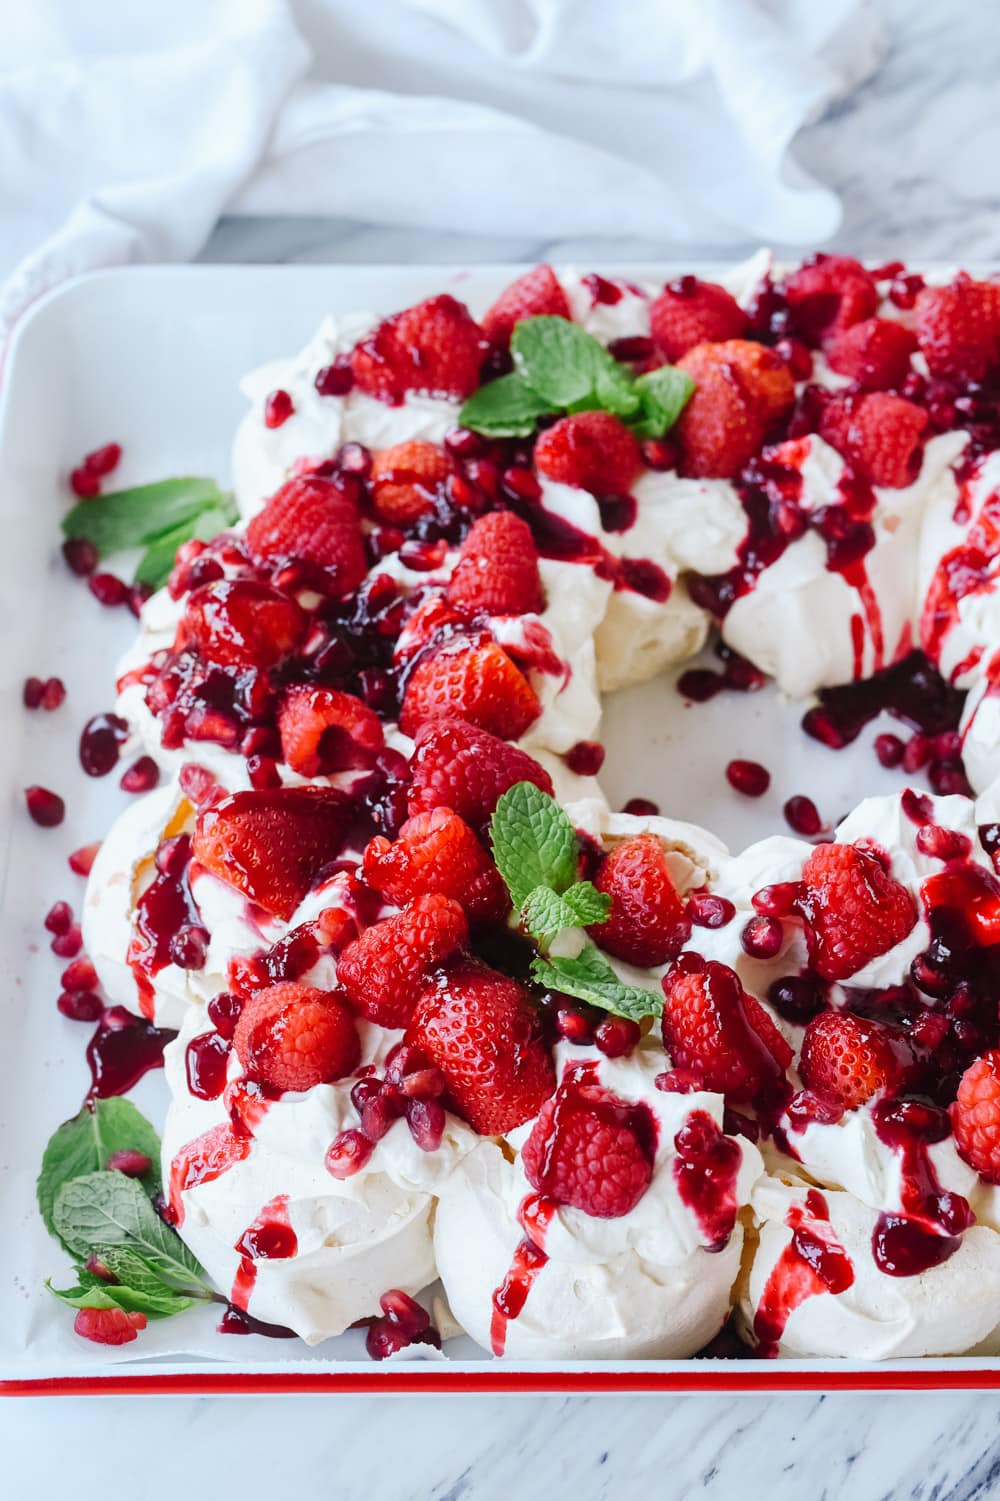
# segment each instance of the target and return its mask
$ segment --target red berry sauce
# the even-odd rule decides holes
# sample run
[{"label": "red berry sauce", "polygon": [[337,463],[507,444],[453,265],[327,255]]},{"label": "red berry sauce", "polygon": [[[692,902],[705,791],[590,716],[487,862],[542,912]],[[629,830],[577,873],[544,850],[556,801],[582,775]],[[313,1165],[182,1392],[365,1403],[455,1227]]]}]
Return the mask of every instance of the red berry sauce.
[{"label": "red berry sauce", "polygon": [[762,1358],[774,1358],[791,1314],[811,1297],[829,1293],[840,1294],[854,1283],[853,1265],[830,1225],[828,1204],[817,1189],[809,1189],[804,1204],[792,1204],[786,1216],[786,1223],[792,1230],[792,1236],[769,1275],[754,1318],[754,1333],[758,1342],[758,1355]]}]

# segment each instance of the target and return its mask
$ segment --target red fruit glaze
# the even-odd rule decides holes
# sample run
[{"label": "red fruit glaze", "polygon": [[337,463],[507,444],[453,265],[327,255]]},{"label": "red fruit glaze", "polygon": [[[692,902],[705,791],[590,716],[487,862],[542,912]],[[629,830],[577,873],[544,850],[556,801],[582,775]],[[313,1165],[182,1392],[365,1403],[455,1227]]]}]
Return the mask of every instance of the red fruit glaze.
[{"label": "red fruit glaze", "polygon": [[[656,1143],[656,1123],[647,1106],[630,1104],[599,1085],[585,1082],[585,1073],[571,1068],[551,1099],[546,1101],[522,1150],[522,1161],[528,1182],[542,1194],[597,1218],[616,1218],[628,1214],[640,1200],[651,1182]],[[575,1076],[584,1073],[583,1081]]]},{"label": "red fruit glaze", "polygon": [[588,931],[599,947],[631,963],[644,967],[659,966],[676,955],[690,934],[690,924],[672,878],[663,845],[655,834],[645,833],[618,843],[603,861],[594,879],[597,890],[611,897],[611,909],[606,922],[593,925]]},{"label": "red fruit glaze", "polygon": [[248,1076],[267,1088],[282,1091],[305,1091],[321,1083],[328,1083],[352,1073],[360,1062],[360,1042],[352,1009],[336,993],[284,982],[257,992],[242,1008],[232,1043]]},{"label": "red fruit glaze", "polygon": [[908,891],[893,879],[876,857],[853,845],[821,844],[812,851],[804,866],[801,892],[796,905],[805,922],[811,967],[825,980],[847,980],[873,958],[888,951],[908,935],[917,921],[917,909]]}]

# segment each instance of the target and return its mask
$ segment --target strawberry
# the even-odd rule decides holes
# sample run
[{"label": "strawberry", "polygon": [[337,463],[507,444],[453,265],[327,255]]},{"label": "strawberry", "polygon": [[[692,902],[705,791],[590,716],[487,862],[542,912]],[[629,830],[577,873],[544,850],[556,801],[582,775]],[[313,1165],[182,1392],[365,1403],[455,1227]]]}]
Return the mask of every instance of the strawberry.
[{"label": "strawberry", "polygon": [[459,559],[446,591],[447,600],[454,607],[469,614],[480,612],[490,615],[519,615],[541,612],[546,607],[539,570],[537,552],[529,525],[511,512],[493,512],[476,519],[461,547]]},{"label": "strawberry", "polygon": [[361,1060],[360,1040],[353,1011],[336,992],[326,991],[286,981],[258,990],[242,1008],[235,1029],[233,1044],[247,1076],[269,1090],[303,1092],[323,1083],[329,1083],[353,1073]]},{"label": "strawberry", "polygon": [[425,596],[405,622],[397,640],[393,660],[398,664],[405,664],[411,661],[437,637],[454,634],[466,627],[468,623],[462,615],[448,603],[443,594],[432,591]]},{"label": "strawberry", "polygon": [[805,921],[810,966],[826,980],[847,980],[878,955],[886,953],[909,934],[917,921],[917,908],[909,892],[889,874],[881,862],[872,854],[851,844],[826,843],[815,846],[803,867],[802,890],[796,904]]},{"label": "strawberry", "polygon": [[1000,1050],[993,1050],[984,1054],[967,1068],[960,1081],[956,1098],[949,1109],[956,1146],[963,1159],[990,1183],[1000,1183]]},{"label": "strawberry", "polygon": [[962,272],[946,287],[924,287],[918,295],[915,306],[915,333],[920,348],[932,376],[979,382],[1000,363],[1000,288],[996,284],[974,281]]},{"label": "strawberry", "polygon": [[537,718],[541,710],[536,694],[520,670],[495,640],[485,634],[477,637],[455,636],[418,659],[408,676],[398,723],[403,733],[412,737],[428,719],[458,716],[504,739],[517,739]]},{"label": "strawberry", "polygon": [[118,1307],[105,1308],[82,1308],[77,1312],[74,1322],[74,1331],[77,1335],[100,1344],[121,1345],[135,1340],[139,1332],[147,1327],[147,1316],[139,1312],[128,1312]]},{"label": "strawberry", "polygon": [[613,898],[608,920],[587,930],[601,948],[628,962],[644,967],[662,965],[675,956],[690,934],[690,925],[685,916],[683,904],[674,885],[661,841],[654,833],[644,833],[619,843],[604,859],[593,881],[597,889]]},{"label": "strawberry", "polygon": [[903,1067],[893,1032],[880,1023],[856,1016],[846,1011],[825,1010],[808,1022],[802,1041],[799,1071],[806,1087],[822,1098],[837,1101],[847,1110],[856,1109],[881,1090],[892,1088],[902,1077]]},{"label": "strawberry", "polygon": [[301,684],[288,688],[278,714],[283,759],[294,770],[306,778],[359,768],[370,769],[384,745],[383,729],[377,715],[356,696],[328,688]]},{"label": "strawberry", "polygon": [[784,285],[784,291],[792,316],[795,332],[809,343],[817,344],[874,315],[878,301],[877,289],[873,279],[859,262],[849,257],[832,255],[819,255],[811,262],[805,264],[789,276]]},{"label": "strawberry", "polygon": [[435,892],[451,897],[460,904],[470,920],[486,922],[503,920],[510,908],[509,895],[496,867],[468,824],[447,807],[410,817],[402,826],[394,843],[380,835],[371,841],[364,852],[362,871],[366,884],[400,907],[418,895]]},{"label": "strawberry", "polygon": [[188,597],[177,640],[177,650],[191,645],[208,661],[227,666],[269,668],[292,653],[300,643],[307,629],[307,618],[295,600],[267,584],[250,580],[218,580],[195,589]]},{"label": "strawberry", "polygon": [[543,263],[520,276],[502,292],[480,321],[483,331],[495,347],[507,348],[515,324],[522,319],[542,315],[555,315],[569,320],[572,316],[568,299],[551,266]]},{"label": "strawberry", "polygon": [[868,394],[836,396],[824,406],[820,420],[820,435],[874,484],[885,487],[906,487],[916,479],[922,463],[924,434],[928,426],[928,417],[923,409],[902,397],[881,391]]},{"label": "strawberry", "polygon": [[524,986],[473,959],[461,957],[452,961],[420,997],[406,1032],[406,1042],[420,1049],[447,1078],[446,1103],[481,1135],[500,1135],[534,1117],[556,1086],[552,1062],[542,1036],[539,1017]]},{"label": "strawberry", "polygon": [[769,429],[783,416],[794,400],[794,381],[786,364],[775,352],[751,341],[730,340],[715,344],[701,344],[688,351],[677,363],[695,382],[695,388],[674,430],[682,451],[682,471],[690,476],[733,478],[760,447]]},{"label": "strawberry", "polygon": [[746,328],[747,315],[727,290],[716,283],[701,281],[692,276],[686,276],[668,285],[651,304],[650,315],[652,337],[667,360],[675,361],[697,344],[741,338]]},{"label": "strawberry", "polygon": [[770,1085],[776,1083],[793,1057],[791,1048],[759,1002],[745,991],[736,973],[725,964],[704,961],[694,954],[684,956],[662,981],[665,1003],[662,1021],[662,1039],[675,1068],[693,1076],[706,1089],[722,1092],[737,1101],[749,1101]]},{"label": "strawberry", "polygon": [[236,792],[200,812],[192,840],[192,857],[217,877],[230,884],[271,913],[288,921],[322,869],[339,855],[351,820],[352,802],[344,793],[330,788],[284,787],[275,789]]},{"label": "strawberry", "polygon": [[537,1120],[522,1150],[522,1162],[528,1182],[539,1193],[596,1218],[618,1218],[631,1212],[651,1183],[655,1150],[655,1128],[647,1106],[630,1104],[602,1086],[564,1079],[554,1095],[543,1104]]},{"label": "strawberry", "polygon": [[586,411],[561,418],[539,436],[533,453],[537,470],[551,480],[585,489],[596,495],[624,494],[629,491],[641,468],[641,453],[637,439],[616,416],[604,411]]},{"label": "strawberry", "polygon": [[550,796],[554,792],[550,774],[526,752],[458,718],[442,718],[427,722],[418,732],[411,764],[412,779],[409,791],[408,807],[411,815],[430,811],[439,806],[447,806],[475,829],[479,829],[489,820],[501,795],[517,782],[529,780]]},{"label": "strawberry", "polygon": [[361,390],[388,403],[399,405],[409,391],[444,397],[463,398],[471,394],[478,383],[480,367],[488,346],[481,329],[472,319],[466,307],[450,295],[443,294],[424,301],[383,321],[355,347],[350,360],[355,383]]},{"label": "strawberry", "polygon": [[262,510],[249,521],[245,534],[247,547],[253,560],[263,565],[302,558],[327,572],[337,596],[344,596],[358,587],[367,572],[358,509],[350,494],[336,481],[309,476],[288,481],[267,502]]},{"label": "strawberry", "polygon": [[448,457],[438,445],[424,441],[410,441],[393,446],[376,454],[372,462],[371,479],[374,509],[380,521],[404,529],[425,516],[433,515],[442,490],[452,471]]},{"label": "strawberry", "polygon": [[879,317],[872,317],[855,324],[832,337],[826,350],[829,366],[838,373],[849,377],[864,390],[875,391],[896,389],[901,386],[909,373],[911,357],[917,346],[913,332],[898,321]]},{"label": "strawberry", "polygon": [[343,951],[337,963],[337,979],[368,1019],[390,1028],[405,1027],[427,983],[429,972],[439,966],[465,942],[469,932],[465,914],[457,902],[439,893],[418,895],[405,910],[368,928]]}]

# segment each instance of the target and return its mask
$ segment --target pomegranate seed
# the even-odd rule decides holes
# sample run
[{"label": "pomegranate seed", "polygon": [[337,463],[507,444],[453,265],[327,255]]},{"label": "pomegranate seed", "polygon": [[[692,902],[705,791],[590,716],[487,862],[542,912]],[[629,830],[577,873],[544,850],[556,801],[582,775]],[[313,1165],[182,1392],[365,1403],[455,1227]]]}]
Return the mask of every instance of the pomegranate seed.
[{"label": "pomegranate seed", "polygon": [[401,1331],[395,1328],[386,1319],[381,1319],[369,1326],[366,1335],[366,1351],[371,1359],[380,1361],[396,1353],[411,1343]]},{"label": "pomegranate seed", "polygon": [[40,708],[46,685],[45,681],[38,677],[32,676],[25,679],[22,695],[25,707],[32,709]]},{"label": "pomegranate seed", "polygon": [[779,340],[774,347],[776,352],[788,366],[796,381],[809,381],[813,372],[813,356],[808,347],[798,339],[788,337]]},{"label": "pomegranate seed", "polygon": [[444,446],[454,458],[465,459],[484,453],[486,444],[483,437],[473,431],[457,426],[446,433],[443,440]]},{"label": "pomegranate seed", "polygon": [[613,1058],[625,1056],[631,1053],[641,1040],[641,1031],[637,1023],[627,1018],[616,1016],[611,1016],[599,1024],[594,1031],[594,1044],[606,1057]]},{"label": "pomegranate seed", "polygon": [[210,936],[205,928],[195,925],[188,925],[179,929],[169,942],[169,953],[171,961],[179,967],[186,970],[197,971],[205,967]]},{"label": "pomegranate seed", "polygon": [[145,583],[135,583],[129,589],[127,603],[130,611],[136,619],[140,618],[143,606],[153,593],[151,586]]},{"label": "pomegranate seed", "polygon": [[801,895],[801,882],[782,882],[772,884],[759,889],[752,897],[752,904],[756,912],[763,915],[779,917],[787,917],[793,915],[798,901]]},{"label": "pomegranate seed", "polygon": [[127,603],[129,598],[129,587],[117,576],[108,572],[93,573],[88,580],[88,586],[94,596],[102,606],[109,608],[117,607]]},{"label": "pomegranate seed", "polygon": [[710,669],[691,669],[686,671],[678,678],[676,686],[679,693],[694,702],[699,703],[707,702],[723,689],[725,681],[722,675]]},{"label": "pomegranate seed", "polygon": [[61,1014],[74,1021],[91,1022],[98,1020],[101,1016],[104,1008],[100,996],[88,990],[66,990],[59,995],[57,1002],[57,1007]]},{"label": "pomegranate seed", "polygon": [[408,1098],[436,1098],[444,1094],[447,1087],[447,1081],[443,1073],[434,1066],[424,1068],[419,1067],[406,1074],[400,1082],[400,1091]]},{"label": "pomegranate seed", "polygon": [[219,1035],[228,1041],[234,1036],[237,1022],[242,1011],[244,1002],[237,996],[229,992],[222,992],[211,1000],[206,1008],[208,1016]]},{"label": "pomegranate seed", "polygon": [[65,990],[95,990],[98,986],[98,977],[92,962],[85,956],[73,960],[66,968],[60,976],[60,982]]},{"label": "pomegranate seed", "polygon": [[362,1130],[371,1141],[376,1142],[386,1135],[403,1111],[403,1105],[393,1092],[382,1090],[365,1100],[360,1112]]},{"label": "pomegranate seed", "polygon": [[806,977],[787,976],[774,981],[768,989],[767,999],[777,1013],[788,1021],[803,1025],[822,1009],[825,1003],[825,994],[819,982]]},{"label": "pomegranate seed", "polygon": [[932,743],[929,737],[916,733],[905,746],[901,760],[902,767],[908,773],[914,773],[926,765],[932,753]]},{"label": "pomegranate seed", "polygon": [[74,923],[66,932],[57,935],[52,939],[51,946],[52,952],[62,958],[72,959],[78,955],[82,948],[82,933],[80,927]]},{"label": "pomegranate seed", "polygon": [[593,1041],[593,1027],[590,1017],[571,1007],[561,1007],[556,1014],[556,1028],[560,1035],[570,1042],[577,1045],[587,1045]]},{"label": "pomegranate seed", "polygon": [[68,857],[68,863],[70,868],[74,873],[85,877],[89,875],[97,855],[101,847],[101,841],[97,841],[72,852]]},{"label": "pomegranate seed", "polygon": [[947,1018],[939,1013],[924,1011],[914,1022],[910,1030],[910,1038],[917,1046],[932,1051],[941,1045],[947,1034],[949,1024]]},{"label": "pomegranate seed", "polygon": [[687,899],[686,912],[692,924],[710,929],[718,929],[727,925],[735,918],[736,910],[734,904],[728,899],[713,894],[694,892]]},{"label": "pomegranate seed", "polygon": [[541,487],[537,478],[531,470],[520,466],[513,465],[504,470],[501,481],[504,492],[515,499],[520,499],[531,503],[538,502],[541,498]]},{"label": "pomegranate seed", "polygon": [[786,1108],[788,1117],[794,1129],[803,1130],[812,1123],[827,1124],[836,1124],[844,1115],[844,1108],[839,1101],[820,1096],[809,1090],[803,1089],[791,1097]]},{"label": "pomegranate seed", "polygon": [[190,836],[184,834],[169,837],[161,841],[155,852],[154,860],[157,871],[175,879],[179,879],[190,858]]},{"label": "pomegranate seed", "polygon": [[849,742],[849,738],[831,713],[825,708],[818,706],[811,709],[803,716],[802,727],[806,733],[831,749],[842,749]]},{"label": "pomegranate seed", "polygon": [[206,808],[221,790],[210,771],[197,763],[187,762],[181,768],[179,775],[179,784],[186,797],[199,809]]},{"label": "pomegranate seed", "polygon": [[874,750],[879,761],[882,766],[889,769],[899,766],[903,759],[905,747],[903,741],[896,735],[889,733],[885,733],[877,736],[874,741]]},{"label": "pomegranate seed", "polygon": [[595,775],[600,771],[605,759],[605,748],[599,742],[578,741],[565,754],[565,761],[570,771],[580,776]]},{"label": "pomegranate seed", "polygon": [[43,925],[48,932],[55,935],[67,933],[73,922],[73,910],[67,902],[62,900],[56,902],[49,910],[43,921]]},{"label": "pomegranate seed", "polygon": [[320,369],[315,376],[314,383],[315,389],[322,397],[343,397],[352,389],[354,382],[350,359],[346,354],[335,358],[331,364]]},{"label": "pomegranate seed", "polygon": [[349,1129],[340,1133],[336,1136],[328,1149],[324,1160],[326,1169],[335,1179],[342,1180],[351,1177],[365,1165],[371,1156],[375,1145],[361,1130]]},{"label": "pomegranate seed", "polygon": [[258,790],[263,790],[281,787],[281,778],[276,761],[272,758],[259,755],[252,755],[247,758],[247,771],[252,787]]},{"label": "pomegranate seed", "polygon": [[110,443],[102,446],[86,455],[83,461],[83,469],[99,478],[105,477],[115,470],[120,462],[122,455],[122,447],[117,443]]},{"label": "pomegranate seed", "polygon": [[924,855],[944,861],[956,859],[964,859],[971,851],[971,842],[968,837],[959,832],[946,829],[929,823],[919,828],[916,837],[916,846]]},{"label": "pomegranate seed", "polygon": [[928,768],[928,778],[933,791],[940,796],[952,795],[973,796],[961,759],[935,759]]},{"label": "pomegranate seed", "polygon": [[446,1122],[445,1110],[439,1100],[434,1098],[411,1099],[405,1107],[406,1120],[414,1141],[419,1148],[426,1152],[436,1151],[440,1146]]},{"label": "pomegranate seed", "polygon": [[50,677],[44,684],[40,702],[43,709],[50,712],[59,707],[64,701],[66,697],[66,687],[59,677]]},{"label": "pomegranate seed", "polygon": [[342,473],[356,476],[362,481],[367,480],[371,472],[372,464],[372,454],[366,446],[357,442],[349,442],[344,444],[338,452],[336,463]]},{"label": "pomegranate seed", "polygon": [[108,775],[118,762],[121,746],[128,739],[129,729],[127,721],[115,714],[99,714],[92,717],[84,727],[79,744],[79,758],[84,771],[90,776],[98,777]]},{"label": "pomegranate seed", "polygon": [[109,1155],[104,1167],[108,1171],[118,1171],[129,1177],[136,1178],[142,1178],[148,1175],[152,1166],[152,1160],[145,1154],[133,1149],[120,1149]]},{"label": "pomegranate seed", "polygon": [[295,408],[291,397],[287,391],[279,388],[269,394],[264,402],[264,423],[270,429],[275,429],[281,426],[293,415]]},{"label": "pomegranate seed", "polygon": [[99,554],[94,544],[84,537],[66,539],[62,545],[63,556],[72,573],[82,577],[92,574],[96,568],[99,560]]},{"label": "pomegranate seed", "polygon": [[734,653],[725,660],[724,679],[726,686],[740,692],[755,692],[763,688],[767,680],[765,674],[745,658]]},{"label": "pomegranate seed", "polygon": [[761,959],[773,958],[779,953],[783,939],[783,930],[781,922],[776,918],[768,916],[758,915],[749,919],[741,934],[741,944],[744,950],[749,956]]},{"label": "pomegranate seed", "polygon": [[81,466],[70,471],[69,484],[74,495],[81,499],[92,499],[100,493],[100,476]]},{"label": "pomegranate seed", "polygon": [[151,790],[157,785],[160,775],[159,767],[150,755],[144,755],[123,773],[119,785],[127,793],[143,793]]},{"label": "pomegranate seed", "polygon": [[731,786],[743,795],[754,798],[762,796],[770,786],[770,774],[761,764],[751,761],[738,759],[729,762],[726,768],[726,777]]},{"label": "pomegranate seed", "polygon": [[628,799],[622,811],[626,814],[639,817],[658,816],[660,812],[660,806],[652,800],[640,797]]},{"label": "pomegranate seed", "polygon": [[25,798],[29,815],[38,826],[49,828],[61,824],[65,816],[65,802],[59,795],[39,785],[32,785],[25,789]]},{"label": "pomegranate seed", "polygon": [[783,813],[786,821],[793,830],[804,837],[813,837],[821,832],[822,820],[814,803],[808,797],[797,795],[788,799],[783,806]]},{"label": "pomegranate seed", "polygon": [[643,462],[650,469],[656,471],[669,471],[677,468],[678,453],[676,448],[668,439],[649,439],[642,443],[641,450]]}]

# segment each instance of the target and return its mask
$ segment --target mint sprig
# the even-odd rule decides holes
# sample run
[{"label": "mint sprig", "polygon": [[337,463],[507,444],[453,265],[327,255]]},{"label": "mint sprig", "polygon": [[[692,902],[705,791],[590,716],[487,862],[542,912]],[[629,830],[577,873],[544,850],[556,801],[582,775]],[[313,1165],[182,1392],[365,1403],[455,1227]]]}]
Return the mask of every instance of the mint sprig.
[{"label": "mint sprig", "polygon": [[635,378],[599,341],[571,320],[554,315],[542,315],[518,321],[512,334],[511,347],[515,371],[481,387],[463,406],[459,418],[463,426],[490,436],[530,437],[540,416],[601,409],[620,417],[641,437],[661,437],[675,423],[695,386],[687,374],[669,365]]},{"label": "mint sprig", "polygon": [[204,477],[181,477],[108,493],[78,503],[63,518],[62,529],[67,538],[84,538],[93,544],[101,557],[135,547],[147,548],[135,573],[136,582],[148,583],[155,589],[167,580],[178,546],[195,536],[205,541],[238,520],[238,511],[232,496],[221,491],[213,479]]},{"label": "mint sprig", "polygon": [[531,966],[532,977],[541,985],[584,1001],[596,1007],[635,1021],[647,1016],[660,1016],[663,1010],[663,998],[641,987],[630,985],[620,979],[608,961],[593,944],[587,944],[576,957],[535,956]]},{"label": "mint sprig", "polygon": [[[58,1128],[46,1147],[37,1187],[38,1208],[48,1229],[74,1260],[75,1285],[64,1289],[45,1283],[56,1298],[74,1308],[120,1308],[152,1318],[165,1318],[217,1297],[198,1261],[174,1230],[159,1217],[151,1201],[160,1189],[160,1143],[154,1128],[128,1100],[113,1098],[88,1102],[78,1115]],[[104,1167],[109,1157],[118,1150],[135,1150],[151,1158],[151,1172],[141,1181]]]}]

